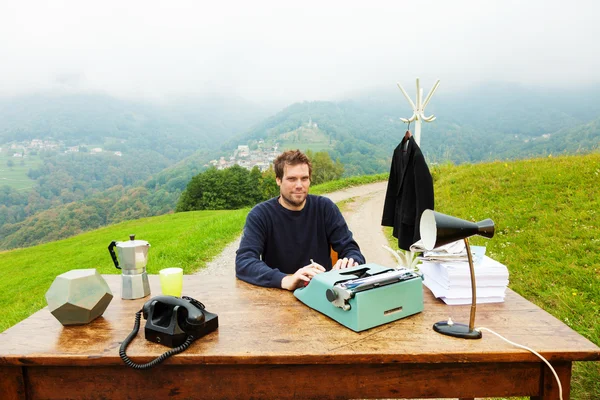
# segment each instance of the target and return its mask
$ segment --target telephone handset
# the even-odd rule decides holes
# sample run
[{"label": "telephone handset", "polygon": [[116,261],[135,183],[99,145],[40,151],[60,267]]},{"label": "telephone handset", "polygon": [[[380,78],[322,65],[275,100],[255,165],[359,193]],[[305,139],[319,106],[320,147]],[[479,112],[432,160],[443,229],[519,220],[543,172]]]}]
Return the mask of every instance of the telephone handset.
[{"label": "telephone handset", "polygon": [[[197,300],[186,296],[181,298],[163,295],[154,297],[145,303],[142,309],[136,313],[134,329],[121,345],[119,354],[127,366],[137,369],[147,369],[160,363],[172,355],[180,353],[189,347],[193,341],[217,329],[218,325],[218,316],[205,310],[205,306]],[[146,339],[173,348],[149,363],[143,364],[137,364],[127,357],[125,352],[128,345],[139,330],[141,315],[146,319],[145,332]]]}]

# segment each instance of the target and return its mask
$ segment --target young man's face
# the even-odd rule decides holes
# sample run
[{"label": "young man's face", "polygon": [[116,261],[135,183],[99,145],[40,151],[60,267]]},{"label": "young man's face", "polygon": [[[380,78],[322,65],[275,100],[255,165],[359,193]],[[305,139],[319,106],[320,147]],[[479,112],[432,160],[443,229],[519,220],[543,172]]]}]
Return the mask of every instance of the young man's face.
[{"label": "young man's face", "polygon": [[307,164],[299,164],[295,165],[285,165],[282,179],[276,178],[277,185],[280,187],[280,203],[286,208],[293,210],[300,210],[304,207],[310,184],[309,168]]}]

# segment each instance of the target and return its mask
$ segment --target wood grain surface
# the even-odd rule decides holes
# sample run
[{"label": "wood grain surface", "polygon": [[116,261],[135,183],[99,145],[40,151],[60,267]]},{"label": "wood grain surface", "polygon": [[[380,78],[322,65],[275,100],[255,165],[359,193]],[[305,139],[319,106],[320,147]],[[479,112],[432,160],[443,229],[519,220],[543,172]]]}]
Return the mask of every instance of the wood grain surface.
[{"label": "wood grain surface", "polygon": [[[468,322],[469,306],[449,306],[434,298],[428,289],[424,288],[425,307],[422,313],[359,333],[354,332],[298,301],[291,292],[256,287],[230,277],[209,278],[190,275],[184,277],[184,294],[202,301],[208,310],[219,315],[219,329],[197,341],[185,352],[172,358],[168,363],[255,364],[358,363],[422,363],[539,361],[532,353],[514,347],[485,332],[482,340],[464,340],[441,335],[433,331],[432,324],[451,316],[455,322]],[[63,327],[45,308],[0,335],[0,365],[121,365],[117,349],[133,327],[135,314],[151,296],[161,294],[157,276],[150,276],[152,294],[148,298],[133,300],[120,300],[120,276],[105,276],[115,297],[103,315],[87,325]],[[505,303],[477,305],[476,325],[489,328],[516,342],[533,348],[551,361],[600,360],[600,349],[563,323],[508,289]],[[164,352],[167,348],[143,339],[143,328],[128,349],[128,356],[145,362]]]},{"label": "wood grain surface", "polygon": [[[359,333],[354,332],[298,301],[291,292],[255,287],[228,276],[210,277],[195,275],[184,276],[184,294],[202,301],[208,310],[219,315],[218,330],[194,342],[190,348],[148,371],[137,371],[124,366],[118,354],[119,346],[133,328],[135,312],[154,295],[161,294],[157,276],[150,276],[152,295],[143,299],[123,301],[120,297],[120,275],[104,276],[115,296],[103,316],[86,325],[63,327],[45,308],[0,335],[0,388],[16,393],[13,398],[65,398],[65,387],[69,387],[69,398],[137,398],[151,394],[156,398],[297,398],[444,397],[449,394],[460,397],[525,395],[548,399],[558,398],[550,371],[533,354],[515,347],[485,332],[482,340],[467,340],[448,337],[434,332],[431,325],[450,316],[457,322],[468,322],[470,306],[449,306],[434,298],[428,289],[424,289],[425,308],[422,313]],[[532,347],[556,366],[564,386],[569,387],[572,361],[600,361],[600,348],[552,316],[508,289],[505,303],[478,305],[476,324],[493,330],[520,344]],[[144,340],[143,328],[126,352],[137,363],[149,362],[169,348]],[[128,393],[115,394],[125,378]],[[198,395],[199,387],[209,387],[211,391]],[[97,388],[110,391],[105,397]],[[28,396],[20,396],[24,389]]]}]

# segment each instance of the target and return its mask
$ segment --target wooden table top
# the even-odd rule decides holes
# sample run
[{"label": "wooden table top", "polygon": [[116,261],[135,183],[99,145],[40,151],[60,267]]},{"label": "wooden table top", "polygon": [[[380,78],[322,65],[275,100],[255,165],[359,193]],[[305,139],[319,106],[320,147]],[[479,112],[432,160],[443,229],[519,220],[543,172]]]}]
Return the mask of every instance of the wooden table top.
[{"label": "wooden table top", "polygon": [[[436,333],[432,328],[433,323],[451,318],[457,322],[468,323],[470,306],[449,306],[434,297],[428,289],[424,288],[424,312],[359,333],[350,330],[300,302],[288,291],[255,287],[230,276],[185,275],[183,294],[197,299],[204,303],[208,311],[218,314],[220,328],[193,343],[186,351],[167,360],[164,364],[316,364],[399,363],[506,362],[539,362],[538,358],[529,352],[519,349],[486,332],[480,340],[457,339]],[[150,276],[152,294],[144,299],[124,300],[120,298],[120,275],[104,275],[115,296],[104,314],[87,325],[63,327],[46,308],[0,334],[0,365],[123,365],[118,353],[120,344],[133,329],[135,314],[151,296],[161,294],[157,275]],[[509,289],[504,303],[477,305],[476,327],[487,327],[515,342],[535,349],[550,361],[585,361],[600,360],[600,348],[549,314]],[[145,322],[142,318],[140,331],[127,350],[128,356],[138,363],[148,362],[169,349],[145,340],[143,331]]]}]

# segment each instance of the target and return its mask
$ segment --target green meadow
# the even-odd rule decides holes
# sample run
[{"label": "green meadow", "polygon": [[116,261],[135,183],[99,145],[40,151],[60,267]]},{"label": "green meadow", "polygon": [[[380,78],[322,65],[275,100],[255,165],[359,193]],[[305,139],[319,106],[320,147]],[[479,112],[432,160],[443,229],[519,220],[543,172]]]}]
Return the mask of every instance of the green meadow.
[{"label": "green meadow", "polygon": [[[155,274],[165,267],[182,267],[185,274],[192,273],[204,267],[206,263],[220,253],[227,244],[235,239],[241,232],[249,209],[228,211],[201,211],[178,213],[123,222],[85,233],[66,239],[26,248],[0,252],[0,273],[2,277],[3,289],[0,293],[0,332],[24,319],[46,305],[45,294],[56,276],[73,269],[96,268],[101,274],[117,274],[121,272],[115,268],[108,251],[108,246],[112,240],[121,241],[128,240],[130,234],[136,234],[136,238],[148,241],[151,247],[149,255],[148,273]],[[385,175],[358,177],[311,187],[311,193],[317,194],[385,179]],[[233,260],[230,268],[234,268]]]},{"label": "green meadow", "polygon": [[[496,235],[493,239],[473,238],[472,244],[487,245],[487,254],[506,265],[510,272],[510,288],[544,309],[596,344],[600,345],[600,234],[598,219],[600,188],[600,152],[588,155],[552,157],[508,162],[497,162],[481,164],[435,166],[432,171],[435,184],[436,210],[457,217],[474,221],[490,218],[496,223]],[[151,244],[149,273],[156,273],[163,267],[181,266],[187,274],[199,270],[241,232],[248,209],[231,211],[207,211],[180,213],[124,222],[56,242],[0,253],[0,270],[3,286],[0,296],[0,331],[5,330],[46,305],[44,295],[56,276],[71,269],[80,268],[95,268],[104,274],[118,274],[106,249],[112,240],[124,241],[132,233]],[[574,363],[571,394],[573,399],[590,400],[600,398],[600,362]],[[385,174],[331,182],[314,187],[310,192],[318,194],[384,179]]]},{"label": "green meadow", "polygon": [[300,149],[303,151],[310,150],[314,152],[325,151],[331,148],[331,142],[329,137],[322,131],[314,126],[310,127],[302,126],[301,127],[283,134],[279,135],[278,139],[279,145],[281,149]]},{"label": "green meadow", "polygon": [[115,267],[108,251],[108,246],[112,240],[121,241],[128,240],[130,234],[136,234],[136,238],[148,241],[151,245],[148,272],[155,275],[160,269],[168,267],[181,267],[187,275],[202,267],[240,234],[248,210],[236,210],[234,211],[203,211],[172,214],[124,222],[106,227],[63,240],[44,244],[29,248],[18,249],[0,253],[0,274],[2,275],[3,289],[0,293],[0,331],[4,330],[35,312],[46,305],[45,294],[56,276],[72,269],[96,268],[101,274],[117,274],[121,272]]},{"label": "green meadow", "polygon": [[[29,178],[27,174],[30,169],[38,167],[41,163],[39,156],[29,156],[22,158],[13,157],[12,152],[8,153],[3,150],[0,154],[0,186],[7,185],[17,190],[28,190],[34,187],[35,181]],[[9,164],[13,164],[10,167]]]},{"label": "green meadow", "polygon": [[[437,211],[475,222],[489,217],[496,223],[496,235],[491,239],[473,237],[470,243],[487,246],[487,255],[507,265],[510,275],[510,288],[556,317],[596,344],[600,346],[600,152],[582,156],[565,156],[507,162],[499,162],[455,166],[445,165],[433,170],[435,185],[435,206]],[[572,383],[572,399],[600,399],[600,362],[574,363]]]}]

